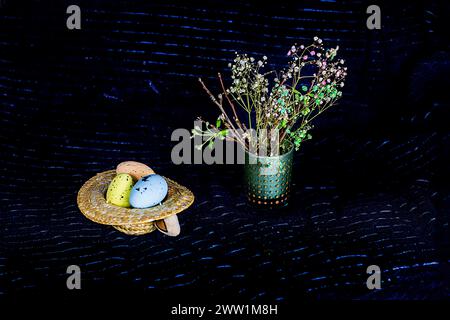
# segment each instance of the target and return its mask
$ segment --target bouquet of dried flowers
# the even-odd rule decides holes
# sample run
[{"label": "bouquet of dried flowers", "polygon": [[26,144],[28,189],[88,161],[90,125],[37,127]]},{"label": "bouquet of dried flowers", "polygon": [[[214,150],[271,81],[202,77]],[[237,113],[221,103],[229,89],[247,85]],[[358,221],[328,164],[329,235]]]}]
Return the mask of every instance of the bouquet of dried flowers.
[{"label": "bouquet of dried flowers", "polygon": [[203,125],[197,126],[192,130],[193,136],[202,136],[204,142],[199,148],[206,144],[212,147],[217,139],[235,141],[241,144],[245,150],[254,152],[264,147],[272,155],[279,152],[272,147],[273,151],[267,148],[267,142],[276,139],[280,148],[289,148],[292,144],[297,151],[303,142],[311,138],[310,131],[313,127],[312,121],[333,105],[342,95],[341,89],[344,85],[344,81],[347,75],[347,70],[342,59],[337,59],[337,54],[339,47],[325,49],[320,38],[314,36],[314,42],[308,46],[300,45],[293,45],[287,54],[290,58],[287,69],[278,72],[274,71],[263,72],[268,63],[266,55],[259,60],[244,54],[236,54],[234,63],[230,63],[232,84],[227,88],[220,73],[218,77],[222,92],[216,96],[207,87],[201,79],[199,80],[203,88],[218,107],[221,113],[214,125],[199,118]]}]

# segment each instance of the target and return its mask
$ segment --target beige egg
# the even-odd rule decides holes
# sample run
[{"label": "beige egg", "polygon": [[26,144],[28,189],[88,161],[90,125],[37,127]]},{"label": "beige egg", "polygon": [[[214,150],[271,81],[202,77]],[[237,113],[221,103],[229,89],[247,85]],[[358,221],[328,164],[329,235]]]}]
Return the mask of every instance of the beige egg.
[{"label": "beige egg", "polygon": [[170,236],[174,237],[179,235],[180,233],[180,228],[179,221],[177,215],[173,215],[169,217],[162,220],[158,220],[154,222],[154,224],[159,231],[169,236]]},{"label": "beige egg", "polygon": [[144,176],[150,175],[155,173],[150,167],[142,163],[134,161],[126,161],[121,163],[117,166],[116,171],[117,174],[124,173],[131,175],[135,180],[139,180]]}]

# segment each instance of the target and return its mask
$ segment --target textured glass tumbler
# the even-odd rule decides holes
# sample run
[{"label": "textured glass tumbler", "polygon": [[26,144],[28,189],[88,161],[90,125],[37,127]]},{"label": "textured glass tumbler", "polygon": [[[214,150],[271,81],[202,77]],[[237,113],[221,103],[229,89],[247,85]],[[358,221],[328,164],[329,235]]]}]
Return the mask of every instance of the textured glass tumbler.
[{"label": "textured glass tumbler", "polygon": [[246,187],[247,197],[250,204],[260,208],[265,208],[269,209],[287,206],[290,198],[291,184],[293,161],[293,147],[288,152],[278,156],[259,156],[246,152],[245,173]]}]

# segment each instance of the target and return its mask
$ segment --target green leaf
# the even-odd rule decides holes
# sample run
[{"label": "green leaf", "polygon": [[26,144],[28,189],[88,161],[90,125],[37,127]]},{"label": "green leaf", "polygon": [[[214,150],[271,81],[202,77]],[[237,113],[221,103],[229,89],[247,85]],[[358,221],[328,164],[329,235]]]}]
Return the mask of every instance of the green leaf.
[{"label": "green leaf", "polygon": [[220,128],[221,124],[222,123],[220,118],[219,117],[216,121],[216,127],[219,128]]},{"label": "green leaf", "polygon": [[310,113],[311,110],[308,108],[303,108],[301,112],[304,116],[305,116]]}]

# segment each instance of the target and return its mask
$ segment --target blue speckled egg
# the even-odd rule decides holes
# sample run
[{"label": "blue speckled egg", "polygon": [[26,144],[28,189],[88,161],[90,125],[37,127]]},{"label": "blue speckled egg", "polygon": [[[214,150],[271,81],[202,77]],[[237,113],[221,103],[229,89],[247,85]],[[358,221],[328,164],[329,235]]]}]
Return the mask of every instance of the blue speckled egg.
[{"label": "blue speckled egg", "polygon": [[143,177],[135,184],[130,194],[129,201],[132,207],[137,208],[146,208],[154,206],[162,202],[166,196],[168,192],[168,184],[162,176],[156,174],[152,174]]}]

